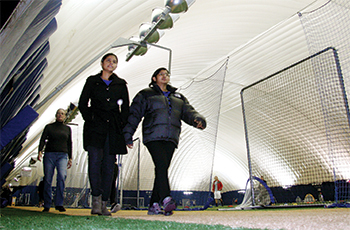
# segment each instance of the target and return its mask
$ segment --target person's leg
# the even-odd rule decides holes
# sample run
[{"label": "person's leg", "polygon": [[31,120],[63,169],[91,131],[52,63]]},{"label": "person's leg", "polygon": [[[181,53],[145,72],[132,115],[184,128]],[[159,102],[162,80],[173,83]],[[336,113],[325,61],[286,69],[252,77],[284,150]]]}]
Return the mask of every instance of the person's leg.
[{"label": "person's leg", "polygon": [[101,164],[103,153],[103,149],[97,148],[92,146],[88,146],[87,148],[88,152],[88,172],[91,190],[92,200],[92,205],[91,214],[95,214],[102,215],[102,208],[101,210],[102,200],[101,179]]},{"label": "person's leg", "polygon": [[170,196],[170,189],[168,177],[168,169],[170,165],[174,150],[176,145],[171,142],[159,141],[154,141],[146,144],[146,148],[147,147],[151,155],[155,168],[155,176],[153,190],[151,198],[151,204],[162,201],[165,197]]},{"label": "person's leg", "polygon": [[152,193],[148,210],[147,214],[150,215],[161,215],[165,213],[161,211],[161,209],[160,205],[161,201],[160,193],[162,189],[168,190],[170,195],[170,189],[167,185],[165,189],[162,185],[162,181],[164,181],[168,180],[167,173],[167,167],[164,163],[166,160],[163,153],[164,146],[163,146],[162,142],[158,141],[153,141],[155,142],[150,142],[146,144],[146,146],[152,158],[155,168],[155,176],[154,180]]},{"label": "person's leg", "polygon": [[103,155],[101,169],[101,173],[102,179],[101,177],[102,183],[101,182],[102,198],[102,205],[101,207],[102,215],[109,216],[111,215],[107,208],[107,203],[110,196],[112,182],[113,178],[113,174],[115,162],[116,158],[114,154],[112,155],[110,154],[109,149],[109,139],[108,134],[106,140],[105,145],[103,151]]},{"label": "person's leg", "polygon": [[217,191],[217,197],[218,203],[220,200],[220,203],[223,207],[223,202],[221,192],[219,191]]},{"label": "person's leg", "polygon": [[159,194],[160,194],[161,199],[162,203],[161,204],[163,205],[164,215],[169,216],[173,214],[173,210],[177,209],[176,208],[176,203],[174,199],[170,196],[170,187],[168,177],[168,169],[170,165],[175,148],[175,146],[174,144],[170,142],[165,142],[167,143],[165,146],[165,155],[166,159],[165,164],[167,168],[166,173],[166,185],[164,184],[163,186],[168,189],[166,190],[161,189]]},{"label": "person's leg", "polygon": [[101,185],[102,189],[102,200],[107,202],[110,196],[111,188],[113,177],[113,171],[115,156],[113,155],[105,154],[102,163],[102,171],[101,173],[102,177],[102,181]]},{"label": "person's leg", "polygon": [[43,193],[44,199],[44,208],[46,209],[50,209],[52,202],[52,181],[54,173],[55,166],[54,157],[55,153],[47,152],[44,155],[43,159],[44,179],[44,189]]},{"label": "person's leg", "polygon": [[[159,141],[157,142],[151,142],[146,144],[146,145],[150,152],[155,166],[155,178],[153,192],[151,198],[150,208],[152,207],[154,208],[159,203],[163,205],[165,215],[172,215],[172,211],[176,208],[176,203],[170,195],[170,188],[168,176],[168,169],[170,165],[173,154],[176,147],[172,142]],[[158,213],[158,211],[155,212]]]},{"label": "person's leg", "polygon": [[42,207],[44,203],[44,193],[43,195],[44,191],[44,177],[41,182],[40,180],[40,182],[38,187],[39,203],[39,207]]},{"label": "person's leg", "polygon": [[92,196],[98,196],[102,194],[101,185],[101,165],[103,153],[103,149],[101,149],[91,146],[87,146],[88,152],[88,172]]},{"label": "person's leg", "polygon": [[109,137],[107,136],[104,149],[103,150],[103,155],[101,169],[101,176],[102,181],[101,185],[102,191],[102,201],[108,201],[108,200],[110,196],[111,189],[113,177],[114,169],[116,158],[116,156],[114,155],[109,154]]},{"label": "person's leg", "polygon": [[119,168],[117,162],[115,162],[114,167],[113,178],[111,188],[110,199],[111,207],[110,209],[111,213],[115,213],[120,210],[121,210],[121,207],[117,200],[116,195],[117,192],[116,185],[117,180],[119,172]]},{"label": "person's leg", "polygon": [[118,169],[118,165],[116,162],[114,165],[114,169],[112,182],[110,196],[110,203],[112,204],[117,203],[116,196],[116,184],[118,176],[119,168]]},{"label": "person's leg", "polygon": [[63,195],[65,187],[65,181],[67,177],[67,171],[68,155],[65,153],[56,153],[56,159],[57,177],[56,194],[55,205],[63,207],[63,202],[64,198]]},{"label": "person's leg", "polygon": [[161,189],[159,194],[162,202],[165,198],[170,196],[170,191],[171,193],[170,187],[168,175],[168,170],[170,166],[174,151],[175,151],[176,145],[171,142],[165,142],[164,145],[164,155],[165,159],[164,164],[166,169],[163,169],[166,171],[164,172],[165,176],[160,180],[160,185],[162,189]]},{"label": "person's leg", "polygon": [[215,205],[218,206],[218,202],[220,198],[219,195],[218,191],[214,191],[214,193]]}]

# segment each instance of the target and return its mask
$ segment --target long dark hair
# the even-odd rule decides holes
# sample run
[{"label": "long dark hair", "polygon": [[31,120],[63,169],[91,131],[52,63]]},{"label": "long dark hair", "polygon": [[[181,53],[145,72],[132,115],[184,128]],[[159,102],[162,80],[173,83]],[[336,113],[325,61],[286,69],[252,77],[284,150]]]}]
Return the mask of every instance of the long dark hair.
[{"label": "long dark hair", "polygon": [[118,57],[113,53],[108,53],[104,55],[101,60],[101,63],[104,62],[104,61],[107,57],[111,55],[115,57],[118,63]]},{"label": "long dark hair", "polygon": [[156,76],[161,72],[159,71],[166,70],[169,74],[169,72],[165,67],[161,67],[157,69],[153,74],[151,78],[151,83],[150,81],[149,86],[153,85],[153,84],[157,82],[152,79],[157,77]]}]

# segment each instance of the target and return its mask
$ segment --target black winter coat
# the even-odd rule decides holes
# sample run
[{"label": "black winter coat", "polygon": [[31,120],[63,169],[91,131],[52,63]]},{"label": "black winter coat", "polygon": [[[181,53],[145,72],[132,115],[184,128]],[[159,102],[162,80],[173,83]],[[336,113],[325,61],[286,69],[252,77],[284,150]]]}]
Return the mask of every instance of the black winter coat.
[{"label": "black winter coat", "polygon": [[173,142],[177,146],[179,141],[179,137],[181,132],[181,120],[192,126],[196,127],[198,125],[193,121],[196,119],[202,122],[205,127],[206,123],[205,118],[198,113],[189,103],[187,99],[180,93],[176,92],[176,89],[168,84],[167,89],[171,92],[169,96],[171,108],[171,113],[169,113],[169,105],[166,95],[165,97],[158,85],[154,84],[151,87],[141,90],[134,98],[130,108],[130,115],[128,119],[128,122],[123,131],[126,143],[131,145],[132,141],[132,137],[138,126],[142,118],[144,117],[142,124],[143,143],[146,144],[147,142],[164,140]]},{"label": "black winter coat", "polygon": [[[83,133],[83,141],[85,151],[88,145],[100,148],[103,148],[106,140],[107,134],[109,134],[109,146],[110,154],[126,154],[127,152],[124,138],[122,132],[123,128],[126,124],[129,113],[129,98],[126,80],[120,78],[113,73],[108,80],[113,80],[108,87],[101,77],[101,73],[96,75],[88,77],[81,94],[79,101],[79,109],[85,121]],[[118,100],[122,99],[122,104],[119,109]]]}]

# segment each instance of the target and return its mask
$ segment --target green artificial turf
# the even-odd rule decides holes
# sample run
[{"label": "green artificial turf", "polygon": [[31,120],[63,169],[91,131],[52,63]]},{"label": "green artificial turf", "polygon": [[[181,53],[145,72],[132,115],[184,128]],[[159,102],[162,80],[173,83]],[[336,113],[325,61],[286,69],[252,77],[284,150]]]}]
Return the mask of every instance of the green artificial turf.
[{"label": "green artificial turf", "polygon": [[[213,229],[221,230],[234,229],[229,227],[221,225],[188,224],[166,221],[151,221],[131,219],[116,218],[101,216],[77,216],[59,215],[55,214],[9,208],[0,209],[1,214],[0,223],[0,229],[7,229],[15,230],[19,229],[48,230],[59,230],[77,229],[81,230],[90,229],[125,229],[129,230],[144,229],[152,229],[156,230],[167,229],[196,230]],[[236,229],[249,229],[247,228],[233,228]]]}]

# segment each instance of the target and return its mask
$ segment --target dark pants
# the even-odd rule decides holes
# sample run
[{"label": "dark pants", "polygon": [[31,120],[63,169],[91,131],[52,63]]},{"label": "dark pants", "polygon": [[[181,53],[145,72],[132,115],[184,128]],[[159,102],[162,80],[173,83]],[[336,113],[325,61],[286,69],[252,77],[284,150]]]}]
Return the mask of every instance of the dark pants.
[{"label": "dark pants", "polygon": [[150,206],[154,203],[162,202],[165,197],[170,196],[170,189],[168,175],[168,169],[170,165],[173,154],[176,147],[174,143],[166,141],[153,141],[145,144],[147,148],[151,155],[155,168],[155,176],[152,194],[150,202]]},{"label": "dark pants", "polygon": [[91,191],[92,196],[98,196],[102,194],[102,201],[108,201],[110,194],[113,177],[113,173],[116,156],[109,154],[109,141],[107,137],[104,149],[91,146],[87,146],[88,152],[88,171],[90,184],[92,192]]},{"label": "dark pants", "polygon": [[117,196],[116,184],[119,172],[119,169],[118,164],[115,163],[114,166],[113,180],[112,181],[110,197],[110,202],[111,204],[116,203],[117,203],[116,194]]}]

